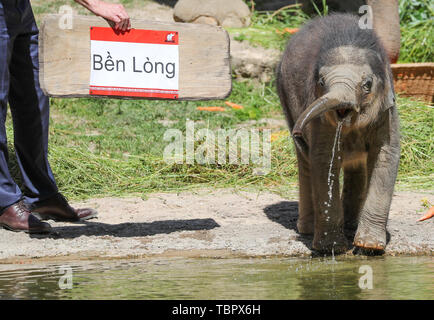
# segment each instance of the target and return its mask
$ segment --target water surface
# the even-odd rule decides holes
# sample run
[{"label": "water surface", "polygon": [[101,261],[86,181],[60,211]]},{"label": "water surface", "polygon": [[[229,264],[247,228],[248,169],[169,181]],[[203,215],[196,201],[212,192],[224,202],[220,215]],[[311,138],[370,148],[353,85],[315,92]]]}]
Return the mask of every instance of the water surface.
[{"label": "water surface", "polygon": [[[202,259],[158,258],[134,260],[85,261],[43,264],[19,265],[0,265],[0,299],[7,299],[434,299],[434,261],[432,257],[367,257],[341,258],[333,259],[329,257],[308,259],[291,258],[243,259]],[[358,272],[363,264],[372,268],[373,289],[360,289],[359,280],[364,274]],[[59,289],[60,266],[70,267],[72,272],[72,289]]]}]

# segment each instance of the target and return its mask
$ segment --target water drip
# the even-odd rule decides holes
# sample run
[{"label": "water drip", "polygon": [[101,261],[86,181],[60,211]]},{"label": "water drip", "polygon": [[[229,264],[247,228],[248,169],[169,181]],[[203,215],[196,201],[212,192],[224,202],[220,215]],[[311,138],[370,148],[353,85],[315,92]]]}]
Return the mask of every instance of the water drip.
[{"label": "water drip", "polygon": [[[330,162],[328,176],[327,181],[329,189],[328,190],[328,194],[329,198],[328,202],[324,203],[326,207],[331,207],[332,201],[332,193],[334,182],[334,175],[332,172],[333,165],[336,153],[340,151],[340,142],[341,134],[343,123],[343,121],[340,121],[337,126],[336,131],[334,142],[332,150],[332,154]],[[329,221],[328,210],[325,210],[325,214],[327,215],[326,220]]]}]

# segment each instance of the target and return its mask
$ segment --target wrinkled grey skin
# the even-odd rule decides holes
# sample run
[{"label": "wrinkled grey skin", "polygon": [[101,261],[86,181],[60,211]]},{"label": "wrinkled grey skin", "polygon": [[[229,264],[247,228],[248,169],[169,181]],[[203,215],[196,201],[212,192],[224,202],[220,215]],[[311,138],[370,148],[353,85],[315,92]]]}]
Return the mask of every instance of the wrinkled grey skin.
[{"label": "wrinkled grey skin", "polygon": [[[392,76],[387,56],[378,39],[372,31],[358,29],[358,18],[347,14],[336,14],[321,18],[316,18],[298,32],[289,42],[277,71],[277,87],[283,109],[295,143],[298,161],[300,198],[299,205],[298,232],[306,234],[314,234],[313,248],[322,252],[342,252],[347,250],[344,229],[354,236],[354,246],[375,250],[384,250],[386,243],[386,226],[400,157],[399,122],[395,101]],[[336,153],[335,160],[331,170],[334,177],[331,206],[326,205],[329,200],[328,174],[338,120],[344,121],[341,137],[340,151]],[[339,175],[342,169],[344,177],[343,192],[340,196]]]}]

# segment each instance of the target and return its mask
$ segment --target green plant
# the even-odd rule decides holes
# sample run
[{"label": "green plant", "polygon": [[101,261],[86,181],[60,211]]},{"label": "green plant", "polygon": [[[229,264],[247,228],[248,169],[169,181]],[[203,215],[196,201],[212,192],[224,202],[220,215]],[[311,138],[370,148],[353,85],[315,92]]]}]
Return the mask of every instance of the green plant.
[{"label": "green plant", "polygon": [[326,0],[322,0],[322,13],[319,9],[314,0],[311,0],[312,5],[313,5],[316,12],[319,16],[324,16],[328,14],[328,6],[326,2]]},{"label": "green plant", "polygon": [[434,47],[434,2],[427,0],[402,0],[399,5],[399,9],[401,28],[401,45],[400,58],[399,62],[434,62],[434,52],[432,48]]},{"label": "green plant", "polygon": [[273,12],[268,12],[254,11],[251,16],[252,22],[250,28],[228,28],[228,32],[233,35],[235,40],[240,41],[246,40],[251,44],[255,46],[261,46],[267,48],[273,48],[283,50],[287,41],[292,35],[284,31],[285,28],[298,28],[310,18],[300,9],[300,6],[296,5],[294,6],[289,6]]}]

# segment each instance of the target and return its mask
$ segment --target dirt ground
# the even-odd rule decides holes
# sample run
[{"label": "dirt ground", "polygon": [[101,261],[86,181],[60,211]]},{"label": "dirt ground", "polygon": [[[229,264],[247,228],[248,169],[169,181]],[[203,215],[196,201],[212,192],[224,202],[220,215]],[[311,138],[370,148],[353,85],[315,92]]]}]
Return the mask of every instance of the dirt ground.
[{"label": "dirt ground", "polygon": [[[222,190],[150,195],[148,199],[134,198],[100,198],[72,204],[77,207],[89,206],[99,210],[99,218],[79,223],[57,223],[49,220],[55,233],[46,236],[12,232],[0,229],[0,262],[22,263],[40,260],[35,258],[43,258],[43,260],[72,259],[119,258],[151,256],[210,257],[275,256],[311,256],[311,238],[298,235],[296,231],[297,208],[296,193],[289,195],[287,199],[271,193],[237,192],[228,189]],[[390,238],[385,254],[432,255],[434,247],[433,220],[422,222],[416,222],[426,209],[422,205],[421,200],[426,199],[434,203],[434,193],[397,192],[393,200],[388,227]]]}]

